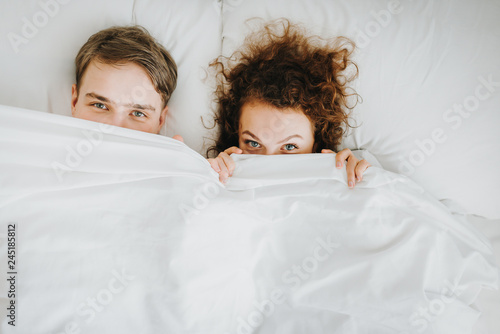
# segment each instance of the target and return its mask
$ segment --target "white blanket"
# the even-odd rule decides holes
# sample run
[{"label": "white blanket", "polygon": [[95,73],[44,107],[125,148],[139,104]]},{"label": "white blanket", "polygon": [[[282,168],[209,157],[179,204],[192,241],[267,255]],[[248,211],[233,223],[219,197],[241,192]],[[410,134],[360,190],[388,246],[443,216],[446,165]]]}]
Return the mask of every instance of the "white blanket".
[{"label": "white blanket", "polygon": [[[482,288],[497,288],[498,278],[488,241],[466,222],[456,220],[440,202],[432,198],[406,177],[371,166],[355,189],[347,188],[345,170],[334,169],[334,154],[320,154],[276,156],[237,156],[237,169],[227,186],[221,186],[206,160],[183,144],[169,138],[62,116],[1,106],[0,114],[0,267],[7,278],[0,281],[0,333],[210,333],[217,334],[250,333],[368,333],[469,333],[480,313],[472,305]],[[8,238],[15,237],[15,259],[8,257]]]}]

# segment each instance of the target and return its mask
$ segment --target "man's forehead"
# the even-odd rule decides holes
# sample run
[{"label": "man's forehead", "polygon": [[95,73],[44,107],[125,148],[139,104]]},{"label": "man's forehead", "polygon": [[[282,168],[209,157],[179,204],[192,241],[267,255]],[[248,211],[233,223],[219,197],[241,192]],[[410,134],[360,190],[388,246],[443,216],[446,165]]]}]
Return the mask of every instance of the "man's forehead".
[{"label": "man's forehead", "polygon": [[90,97],[96,97],[96,95],[118,104],[161,104],[162,100],[161,96],[155,89],[148,75],[140,66],[133,63],[122,64],[118,66],[92,62],[86,70],[82,79],[80,90],[80,94]]}]

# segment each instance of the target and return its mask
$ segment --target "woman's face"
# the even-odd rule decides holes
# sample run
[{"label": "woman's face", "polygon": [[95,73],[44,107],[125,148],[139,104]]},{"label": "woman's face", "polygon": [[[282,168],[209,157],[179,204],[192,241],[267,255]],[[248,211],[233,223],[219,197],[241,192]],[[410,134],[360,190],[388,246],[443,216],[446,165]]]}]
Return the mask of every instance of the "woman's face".
[{"label": "woman's face", "polygon": [[244,104],[241,109],[239,128],[239,147],[246,154],[259,154],[266,155],[296,153],[312,153],[314,148],[314,128],[312,123],[302,111],[290,108],[283,109],[279,109],[269,104],[258,101],[252,101]]}]

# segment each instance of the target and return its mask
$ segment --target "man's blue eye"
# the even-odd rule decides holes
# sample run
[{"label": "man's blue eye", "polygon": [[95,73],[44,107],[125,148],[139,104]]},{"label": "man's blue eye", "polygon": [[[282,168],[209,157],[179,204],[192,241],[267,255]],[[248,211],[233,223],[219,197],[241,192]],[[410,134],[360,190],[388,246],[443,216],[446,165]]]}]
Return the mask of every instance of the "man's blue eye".
[{"label": "man's blue eye", "polygon": [[297,146],[293,144],[285,144],[284,149],[288,151],[290,151],[297,148]]},{"label": "man's blue eye", "polygon": [[140,117],[144,117],[147,116],[143,113],[139,111],[133,111],[134,116]]},{"label": "man's blue eye", "polygon": [[104,104],[100,103],[94,103],[93,105],[98,108],[101,109],[105,109],[106,107]]}]

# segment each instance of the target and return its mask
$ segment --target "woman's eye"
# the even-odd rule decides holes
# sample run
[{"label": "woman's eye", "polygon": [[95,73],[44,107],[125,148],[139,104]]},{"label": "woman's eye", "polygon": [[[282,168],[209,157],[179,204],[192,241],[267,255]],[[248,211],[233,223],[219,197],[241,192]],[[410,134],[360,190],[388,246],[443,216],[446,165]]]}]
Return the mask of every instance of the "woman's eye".
[{"label": "woman's eye", "polygon": [[284,148],[286,151],[290,151],[298,148],[297,147],[297,146],[293,144],[286,144],[285,143]]},{"label": "woman's eye", "polygon": [[139,117],[145,117],[147,116],[143,113],[139,111],[133,111],[133,115]]},{"label": "woman's eye", "polygon": [[106,106],[104,104],[100,103],[93,103],[92,105],[99,109],[106,109]]},{"label": "woman's eye", "polygon": [[252,140],[247,140],[246,143],[247,144],[254,148],[257,148],[261,145],[257,142]]}]

